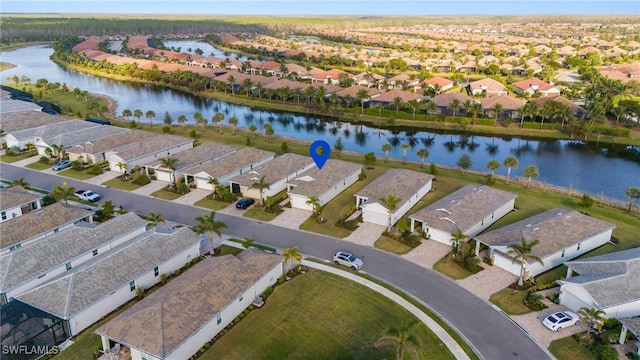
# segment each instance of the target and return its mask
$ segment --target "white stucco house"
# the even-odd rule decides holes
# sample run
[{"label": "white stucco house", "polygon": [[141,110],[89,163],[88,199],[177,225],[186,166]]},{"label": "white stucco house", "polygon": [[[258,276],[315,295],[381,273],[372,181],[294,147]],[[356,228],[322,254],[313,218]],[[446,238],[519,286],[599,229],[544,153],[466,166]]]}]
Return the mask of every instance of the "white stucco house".
[{"label": "white stucco house", "polygon": [[19,249],[32,243],[78,224],[85,223],[90,224],[93,222],[92,211],[68,205],[58,202],[29,212],[11,220],[0,223],[1,244],[0,249],[0,256]]},{"label": "white stucco house", "polygon": [[97,225],[86,223],[81,223],[55,233],[0,257],[0,303],[8,302],[14,297],[45,283],[111,249],[145,232],[146,222],[134,213],[127,213]]},{"label": "white stucco house", "polygon": [[283,273],[283,258],[279,255],[262,253],[251,250],[246,250],[236,256],[208,257],[96,330],[95,333],[101,337],[103,350],[108,351],[117,344],[129,348],[132,360],[188,359],[230,323],[243,311],[266,289],[274,284]]},{"label": "white stucco house", "polygon": [[264,177],[264,182],[269,185],[269,189],[263,189],[263,200],[270,196],[274,196],[282,191],[286,190],[286,182],[294,178],[315,167],[315,163],[311,157],[290,153],[286,153],[270,161],[241,174],[229,179],[229,185],[233,193],[241,193],[243,197],[250,197],[256,199],[260,199],[260,190],[252,185],[259,182],[262,177]]},{"label": "white stucco house", "polygon": [[321,206],[323,206],[339,194],[358,180],[362,169],[362,165],[334,159],[329,159],[321,169],[314,168],[291,180],[286,182],[288,194],[289,195],[292,208],[304,209],[312,211],[314,207],[306,202],[313,196],[318,198]]},{"label": "white stucco house", "polygon": [[199,250],[200,237],[187,227],[171,228],[159,226],[132,239],[126,243],[107,252],[102,256],[97,256],[91,260],[62,274],[58,277],[34,289],[19,295],[14,299],[51,314],[63,320],[66,332],[70,336],[74,336],[136,296],[136,288],[147,289],[159,282],[161,274],[170,274],[200,255]]},{"label": "white stucco house", "polygon": [[163,166],[163,158],[152,161],[144,166],[146,172],[149,173],[152,169],[158,180],[169,182],[175,182],[178,177],[184,176],[186,184],[187,176],[183,173],[188,169],[199,166],[206,162],[237,150],[232,146],[211,142],[207,142],[174,155],[165,157],[176,160],[172,170]]},{"label": "white stucco house", "polygon": [[411,231],[420,233],[428,239],[437,241],[446,244],[451,244],[451,235],[459,229],[470,238],[472,238],[514,209],[516,195],[508,192],[492,188],[486,185],[474,184],[469,184],[409,216],[411,223]]},{"label": "white stucco house", "polygon": [[7,188],[0,189],[0,215],[0,222],[8,221],[22,215],[41,208],[42,206],[41,197],[33,194],[23,187],[18,185]]},{"label": "white stucco house", "polygon": [[[106,151],[104,155],[109,164],[110,170],[119,172],[128,171],[137,166],[141,166],[159,159],[172,156],[186,150],[193,148],[193,139],[186,138],[181,136],[166,134],[163,135],[147,138],[140,141],[131,143]],[[117,164],[123,163],[126,167],[122,170]]]},{"label": "white stucco house", "polygon": [[197,166],[184,170],[184,175],[192,177],[198,189],[204,189],[210,191],[214,191],[214,185],[210,183],[210,179],[217,179],[221,186],[228,186],[230,179],[236,176],[244,174],[274,159],[275,153],[254,148],[244,148],[237,151],[231,152]]},{"label": "white stucco house", "polygon": [[595,308],[604,311],[607,318],[630,318],[640,316],[640,247],[567,262],[567,278],[557,281],[561,284],[559,302],[575,312],[582,307]]},{"label": "white stucco house", "polygon": [[537,275],[553,268],[605,244],[610,242],[612,231],[617,226],[575,211],[559,207],[475,237],[476,242],[488,245],[490,255],[494,265],[498,266],[515,275],[520,275],[521,267],[520,262],[513,263],[513,258],[508,253],[508,245],[513,244],[519,244],[523,238],[528,241],[539,240],[539,244],[532,248],[532,255],[536,256],[543,260],[543,264],[536,262],[526,262],[525,267],[524,278]]},{"label": "white stucco house", "polygon": [[[356,202],[356,206],[362,210],[362,218],[363,222],[371,223],[383,226],[391,227],[426,195],[431,189],[434,176],[429,174],[403,169],[391,169],[373,181],[355,194]],[[389,209],[381,199],[385,198],[390,194],[401,200],[394,209]]]}]

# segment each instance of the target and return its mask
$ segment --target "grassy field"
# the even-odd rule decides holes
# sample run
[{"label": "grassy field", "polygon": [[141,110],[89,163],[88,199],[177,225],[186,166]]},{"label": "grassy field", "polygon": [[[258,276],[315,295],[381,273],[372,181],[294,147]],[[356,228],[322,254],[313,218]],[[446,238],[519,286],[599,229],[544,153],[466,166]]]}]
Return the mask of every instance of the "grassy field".
[{"label": "grassy field", "polygon": [[194,206],[196,206],[209,209],[216,211],[221,210],[232,204],[229,203],[220,201],[213,199],[212,199],[207,196],[200,200],[194,203]]},{"label": "grassy field", "polygon": [[[267,300],[263,308],[251,312],[229,332],[214,343],[212,347],[199,359],[254,359],[386,359],[395,358],[395,347],[375,348],[373,343],[383,335],[388,328],[417,321],[407,311],[380,295],[365,287],[330,274],[310,270],[306,275],[299,276],[279,287]],[[412,329],[419,342],[419,354],[421,359],[453,359],[452,355],[433,333],[420,322]]]},{"label": "grassy field", "polygon": [[77,171],[71,168],[67,169],[59,172],[60,175],[63,176],[79,180],[86,180],[94,177],[97,175],[90,174],[85,170]]},{"label": "grassy field", "polygon": [[453,260],[453,258],[449,256],[445,256],[439,260],[433,265],[433,269],[446,275],[451,278],[455,280],[463,279],[473,274],[473,273],[469,271]]},{"label": "grassy field", "polygon": [[558,360],[594,360],[596,359],[591,352],[586,348],[578,343],[573,337],[571,336],[555,340],[551,343],[548,349]]},{"label": "grassy field", "polygon": [[489,301],[494,304],[501,308],[506,313],[510,315],[519,315],[528,313],[532,311],[532,310],[525,306],[523,302],[527,294],[527,290],[519,291],[508,288],[505,288],[491,295]]},{"label": "grassy field", "polygon": [[386,251],[400,255],[406,254],[406,253],[410,252],[413,248],[389,237],[384,235],[382,235],[374,244],[375,247]]},{"label": "grassy field", "polygon": [[140,188],[143,186],[135,184],[131,181],[123,181],[119,178],[113,178],[113,179],[103,182],[102,185],[108,187],[122,190],[127,191],[132,191]]},{"label": "grassy field", "polygon": [[35,162],[24,166],[27,168],[33,169],[36,170],[42,170],[51,168],[52,166],[51,164],[39,162]]}]

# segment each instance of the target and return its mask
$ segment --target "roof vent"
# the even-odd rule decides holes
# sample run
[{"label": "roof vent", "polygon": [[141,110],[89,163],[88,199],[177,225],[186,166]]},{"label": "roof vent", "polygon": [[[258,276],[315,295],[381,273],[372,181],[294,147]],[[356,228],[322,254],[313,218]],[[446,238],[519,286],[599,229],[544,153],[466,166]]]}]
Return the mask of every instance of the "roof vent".
[{"label": "roof vent", "polygon": [[437,211],[441,211],[446,213],[450,215],[451,215],[450,211],[446,210],[448,209],[443,208],[439,208],[435,210]]},{"label": "roof vent", "polygon": [[560,212],[555,215],[560,216],[564,213]]},{"label": "roof vent", "polygon": [[471,190],[474,191],[478,190],[477,189],[477,187],[475,187]]},{"label": "roof vent", "polygon": [[537,227],[536,227],[532,230],[535,231],[537,231],[541,228]]},{"label": "roof vent", "polygon": [[460,200],[457,204],[457,205],[461,205],[461,201]]},{"label": "roof vent", "polygon": [[87,268],[85,271],[85,273],[91,273],[94,269],[95,271],[95,266],[94,266]]},{"label": "roof vent", "polygon": [[524,227],[528,227],[526,228],[531,227],[532,224],[528,224]]},{"label": "roof vent", "polygon": [[567,219],[570,219],[571,217],[572,216],[568,215],[564,217]]},{"label": "roof vent", "polygon": [[439,220],[443,220],[448,221],[453,224],[455,225],[455,222],[451,219],[447,217],[443,217],[439,218]]},{"label": "roof vent", "polygon": [[454,200],[451,200],[450,203],[455,203],[456,202],[455,198]]}]

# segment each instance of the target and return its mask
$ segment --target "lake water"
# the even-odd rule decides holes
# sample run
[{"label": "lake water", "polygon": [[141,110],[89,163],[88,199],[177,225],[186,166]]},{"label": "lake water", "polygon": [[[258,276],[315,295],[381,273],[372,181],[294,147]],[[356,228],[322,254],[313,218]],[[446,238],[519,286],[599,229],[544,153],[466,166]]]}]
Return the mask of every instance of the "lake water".
[{"label": "lake water", "polygon": [[[516,156],[519,161],[519,167],[512,171],[512,176],[520,176],[525,166],[531,164],[539,167],[540,177],[536,180],[550,184],[579,190],[595,195],[625,200],[624,191],[630,186],[640,187],[640,164],[625,157],[625,147],[585,146],[580,142],[564,140],[529,140],[512,137],[505,138],[454,134],[444,134],[406,129],[399,131],[350,124],[319,117],[254,110],[249,108],[201,98],[193,95],[158,87],[124,83],[68,70],[55,64],[49,58],[53,50],[46,46],[37,46],[0,53],[1,61],[16,64],[16,68],[1,72],[2,78],[26,75],[34,82],[41,77],[53,82],[58,82],[92,92],[109,96],[118,102],[118,114],[127,109],[153,110],[157,115],[153,122],[161,124],[166,111],[175,119],[184,114],[193,125],[193,114],[197,111],[210,120],[217,111],[225,114],[225,122],[234,115],[239,121],[238,127],[256,125],[261,131],[265,123],[271,123],[276,135],[310,141],[323,139],[333,146],[339,137],[345,149],[362,153],[375,152],[380,162],[385,156],[380,147],[388,142],[394,145],[390,157],[403,158],[403,152],[399,144],[407,143],[412,146],[407,152],[407,160],[420,161],[416,154],[419,149],[426,148],[431,153],[425,162],[455,166],[459,157],[465,152],[471,155],[474,170],[487,171],[486,164],[490,159],[497,159],[500,163],[508,156]],[[195,41],[166,41],[166,46],[181,47],[183,52],[190,47],[194,50],[199,47],[207,54],[218,50],[209,45]],[[506,168],[499,168],[497,174],[506,174]]]}]

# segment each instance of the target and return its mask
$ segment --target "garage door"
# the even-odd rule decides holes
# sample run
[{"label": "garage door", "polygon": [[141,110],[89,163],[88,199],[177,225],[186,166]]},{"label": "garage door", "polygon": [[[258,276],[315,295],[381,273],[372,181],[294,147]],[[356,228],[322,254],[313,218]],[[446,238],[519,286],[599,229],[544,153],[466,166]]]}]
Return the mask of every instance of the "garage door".
[{"label": "garage door", "polygon": [[591,307],[591,306],[583,301],[575,295],[565,289],[566,290],[562,290],[561,300],[561,304],[565,306],[573,311],[577,311],[582,307]]}]

